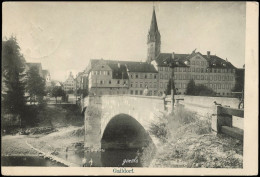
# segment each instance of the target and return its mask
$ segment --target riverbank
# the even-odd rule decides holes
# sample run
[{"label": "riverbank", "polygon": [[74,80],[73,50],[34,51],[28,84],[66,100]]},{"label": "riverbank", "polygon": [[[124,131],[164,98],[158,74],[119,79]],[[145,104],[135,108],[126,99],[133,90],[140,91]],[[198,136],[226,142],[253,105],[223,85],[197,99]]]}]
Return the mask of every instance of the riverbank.
[{"label": "riverbank", "polygon": [[157,152],[149,167],[158,168],[166,167],[173,168],[221,168],[243,168],[243,142],[224,135],[219,135],[217,136],[211,132],[211,118],[203,119],[190,112],[186,111],[183,109],[178,109],[175,115],[165,115],[160,122],[161,123],[154,126],[153,133],[160,137],[159,139],[164,141],[159,141]]},{"label": "riverbank", "polygon": [[[83,117],[80,113],[76,105],[48,105],[43,109],[41,110],[35,119],[40,120],[38,126],[28,126],[21,129],[14,129],[12,135],[6,135],[2,136],[2,145],[1,156],[41,156],[50,157],[50,159],[58,160],[58,158],[63,159],[59,161],[71,161],[66,156],[69,152],[67,154],[66,149],[72,150],[76,152],[80,151],[80,145],[83,145],[84,137]],[[80,160],[76,158],[79,166],[81,162],[81,158]],[[72,153],[71,156],[75,156]]]}]

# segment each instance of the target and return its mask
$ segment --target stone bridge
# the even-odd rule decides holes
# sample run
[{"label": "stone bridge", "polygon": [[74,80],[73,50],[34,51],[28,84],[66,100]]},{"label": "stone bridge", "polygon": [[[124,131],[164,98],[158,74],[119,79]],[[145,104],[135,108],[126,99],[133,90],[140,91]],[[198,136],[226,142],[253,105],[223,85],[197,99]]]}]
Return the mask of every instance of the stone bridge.
[{"label": "stone bridge", "polygon": [[84,113],[85,121],[85,148],[95,150],[101,149],[101,141],[105,136],[108,137],[114,136],[113,134],[113,130],[108,128],[111,124],[117,124],[117,126],[113,126],[113,129],[119,129],[122,127],[129,130],[129,127],[134,125],[136,129],[141,130],[149,135],[153,139],[148,132],[150,126],[152,122],[158,121],[158,116],[162,115],[165,110],[165,102],[164,98],[160,97],[141,96],[119,95],[104,95],[102,96],[92,96],[86,97],[83,101],[82,105],[83,105],[82,109]]}]

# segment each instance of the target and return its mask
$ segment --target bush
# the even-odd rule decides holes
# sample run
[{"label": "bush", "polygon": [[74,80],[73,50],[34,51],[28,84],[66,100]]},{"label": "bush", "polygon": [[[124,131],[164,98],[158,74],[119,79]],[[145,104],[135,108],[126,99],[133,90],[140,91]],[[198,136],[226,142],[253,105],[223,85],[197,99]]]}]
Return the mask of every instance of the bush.
[{"label": "bush", "polygon": [[174,113],[168,114],[170,115],[164,114],[160,117],[158,117],[158,121],[154,123],[151,123],[150,127],[149,132],[158,138],[163,142],[165,142],[168,140],[173,140],[184,135],[184,134],[189,133],[197,134],[198,135],[207,134],[211,132],[211,120],[212,119],[208,118],[204,120],[199,119],[197,115],[193,112],[187,110],[183,107],[176,107]]},{"label": "bush", "polygon": [[195,85],[195,83],[193,79],[191,80],[190,80],[187,86],[186,93],[187,95],[202,96],[215,96],[216,94],[212,89],[207,87],[207,86],[201,84]]}]

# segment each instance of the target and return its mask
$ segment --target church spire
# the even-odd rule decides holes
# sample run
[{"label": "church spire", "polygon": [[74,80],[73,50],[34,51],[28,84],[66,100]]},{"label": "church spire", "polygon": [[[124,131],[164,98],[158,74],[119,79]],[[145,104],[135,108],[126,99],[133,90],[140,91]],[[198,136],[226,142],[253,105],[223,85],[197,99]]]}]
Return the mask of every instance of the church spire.
[{"label": "church spire", "polygon": [[155,11],[155,7],[153,5],[153,10],[151,23],[147,38],[148,52],[147,58],[147,62],[150,63],[151,61],[156,59],[156,58],[160,53],[161,38],[157,23],[156,15]]},{"label": "church spire", "polygon": [[159,33],[157,22],[156,17],[155,11],[155,7],[153,5],[153,11],[151,23],[149,33],[150,36],[154,36],[158,33]]}]

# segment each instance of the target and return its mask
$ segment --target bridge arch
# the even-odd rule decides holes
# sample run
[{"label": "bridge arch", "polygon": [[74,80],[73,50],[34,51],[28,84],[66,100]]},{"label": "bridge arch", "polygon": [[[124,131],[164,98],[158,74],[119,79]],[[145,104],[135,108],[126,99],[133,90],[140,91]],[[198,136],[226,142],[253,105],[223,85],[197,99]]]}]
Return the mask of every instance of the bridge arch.
[{"label": "bridge arch", "polygon": [[139,148],[144,147],[150,145],[148,144],[153,142],[150,136],[146,127],[142,127],[144,126],[137,120],[130,115],[122,113],[116,115],[112,117],[106,125],[105,125],[103,133],[101,135],[101,147],[107,149],[109,145],[118,147],[119,148]]}]

